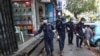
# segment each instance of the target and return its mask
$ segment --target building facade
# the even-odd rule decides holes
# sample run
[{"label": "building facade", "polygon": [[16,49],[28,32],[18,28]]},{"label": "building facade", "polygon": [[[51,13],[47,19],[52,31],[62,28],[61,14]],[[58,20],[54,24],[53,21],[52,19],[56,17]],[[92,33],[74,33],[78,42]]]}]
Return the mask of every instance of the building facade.
[{"label": "building facade", "polygon": [[0,0],[0,56],[8,56],[8,54],[10,54],[18,50],[17,39],[16,38],[14,25],[13,20],[12,12],[11,1],[9,0]]},{"label": "building facade", "polygon": [[0,51],[3,53],[0,53],[1,56],[1,54],[5,56],[14,52],[17,50],[18,50],[18,45],[19,45],[25,42],[26,41],[32,39],[28,36],[29,37],[25,36],[28,35],[34,34],[34,31],[38,30],[39,27],[43,19],[43,17],[46,17],[44,16],[48,17],[50,23],[51,23],[56,20],[56,10],[55,5],[56,1],[52,0],[40,0],[42,1],[38,0],[0,0],[0,28],[1,26],[0,31],[0,38],[3,38],[1,39],[0,40]]}]

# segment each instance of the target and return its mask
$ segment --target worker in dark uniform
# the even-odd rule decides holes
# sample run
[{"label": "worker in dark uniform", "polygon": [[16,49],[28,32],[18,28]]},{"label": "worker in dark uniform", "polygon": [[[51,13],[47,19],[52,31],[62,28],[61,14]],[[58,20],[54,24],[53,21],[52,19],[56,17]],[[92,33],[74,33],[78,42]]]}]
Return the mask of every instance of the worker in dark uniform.
[{"label": "worker in dark uniform", "polygon": [[65,40],[65,34],[66,30],[65,32],[66,25],[66,21],[65,18],[60,18],[60,19],[56,21],[56,30],[58,34],[59,38],[58,40],[59,42],[60,51],[60,55],[63,55],[64,44]]},{"label": "worker in dark uniform", "polygon": [[53,33],[54,28],[52,24],[51,26],[50,22],[49,24],[48,21],[49,20],[45,19],[43,21],[44,24],[40,26],[40,28],[37,33],[34,34],[34,36],[35,36],[43,31],[44,33],[44,42],[47,55],[45,56],[53,56],[53,44],[54,32]]},{"label": "worker in dark uniform", "polygon": [[84,36],[84,32],[83,28],[84,30],[84,25],[85,19],[83,18],[82,17],[80,21],[77,25],[76,36],[76,44],[78,48],[81,48],[83,42]]},{"label": "worker in dark uniform", "polygon": [[74,28],[73,19],[71,17],[70,19],[67,23],[67,27],[68,35],[68,42],[69,46],[71,44],[73,44],[73,36]]}]

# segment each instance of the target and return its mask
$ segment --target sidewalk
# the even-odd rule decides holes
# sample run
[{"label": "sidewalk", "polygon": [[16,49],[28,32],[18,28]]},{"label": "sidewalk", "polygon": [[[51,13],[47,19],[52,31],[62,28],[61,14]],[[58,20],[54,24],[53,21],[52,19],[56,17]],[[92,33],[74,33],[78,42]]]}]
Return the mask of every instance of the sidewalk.
[{"label": "sidewalk", "polygon": [[[77,50],[76,47],[76,40],[75,42],[76,38],[74,35],[74,42],[73,40],[74,45],[68,45],[68,42],[67,37],[66,35],[65,45],[64,52],[64,56],[94,56],[94,53],[93,52],[88,50],[84,47],[80,49]],[[54,50],[54,56],[60,56],[59,53],[59,46],[57,41],[56,40],[55,38],[54,43],[54,48],[55,52]]]}]

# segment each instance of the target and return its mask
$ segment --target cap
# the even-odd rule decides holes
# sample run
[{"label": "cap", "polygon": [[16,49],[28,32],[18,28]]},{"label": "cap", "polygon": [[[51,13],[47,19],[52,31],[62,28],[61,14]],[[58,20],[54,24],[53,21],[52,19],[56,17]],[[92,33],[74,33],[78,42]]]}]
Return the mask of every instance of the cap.
[{"label": "cap", "polygon": [[85,18],[84,19],[82,16],[81,21],[86,21]]},{"label": "cap", "polygon": [[48,20],[48,17],[43,17],[43,20]]},{"label": "cap", "polygon": [[70,19],[71,20],[73,20],[72,16]]},{"label": "cap", "polygon": [[61,16],[61,20],[65,20],[67,19],[63,16],[62,18]]}]

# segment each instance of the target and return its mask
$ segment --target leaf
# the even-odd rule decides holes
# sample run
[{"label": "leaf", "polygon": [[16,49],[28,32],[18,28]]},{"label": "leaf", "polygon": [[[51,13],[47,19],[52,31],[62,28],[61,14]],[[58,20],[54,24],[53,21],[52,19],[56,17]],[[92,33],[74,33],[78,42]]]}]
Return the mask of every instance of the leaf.
[{"label": "leaf", "polygon": [[79,14],[83,12],[90,11],[97,11],[97,5],[95,5],[95,0],[68,0],[68,3],[66,9],[67,9],[73,13],[75,13]]}]

